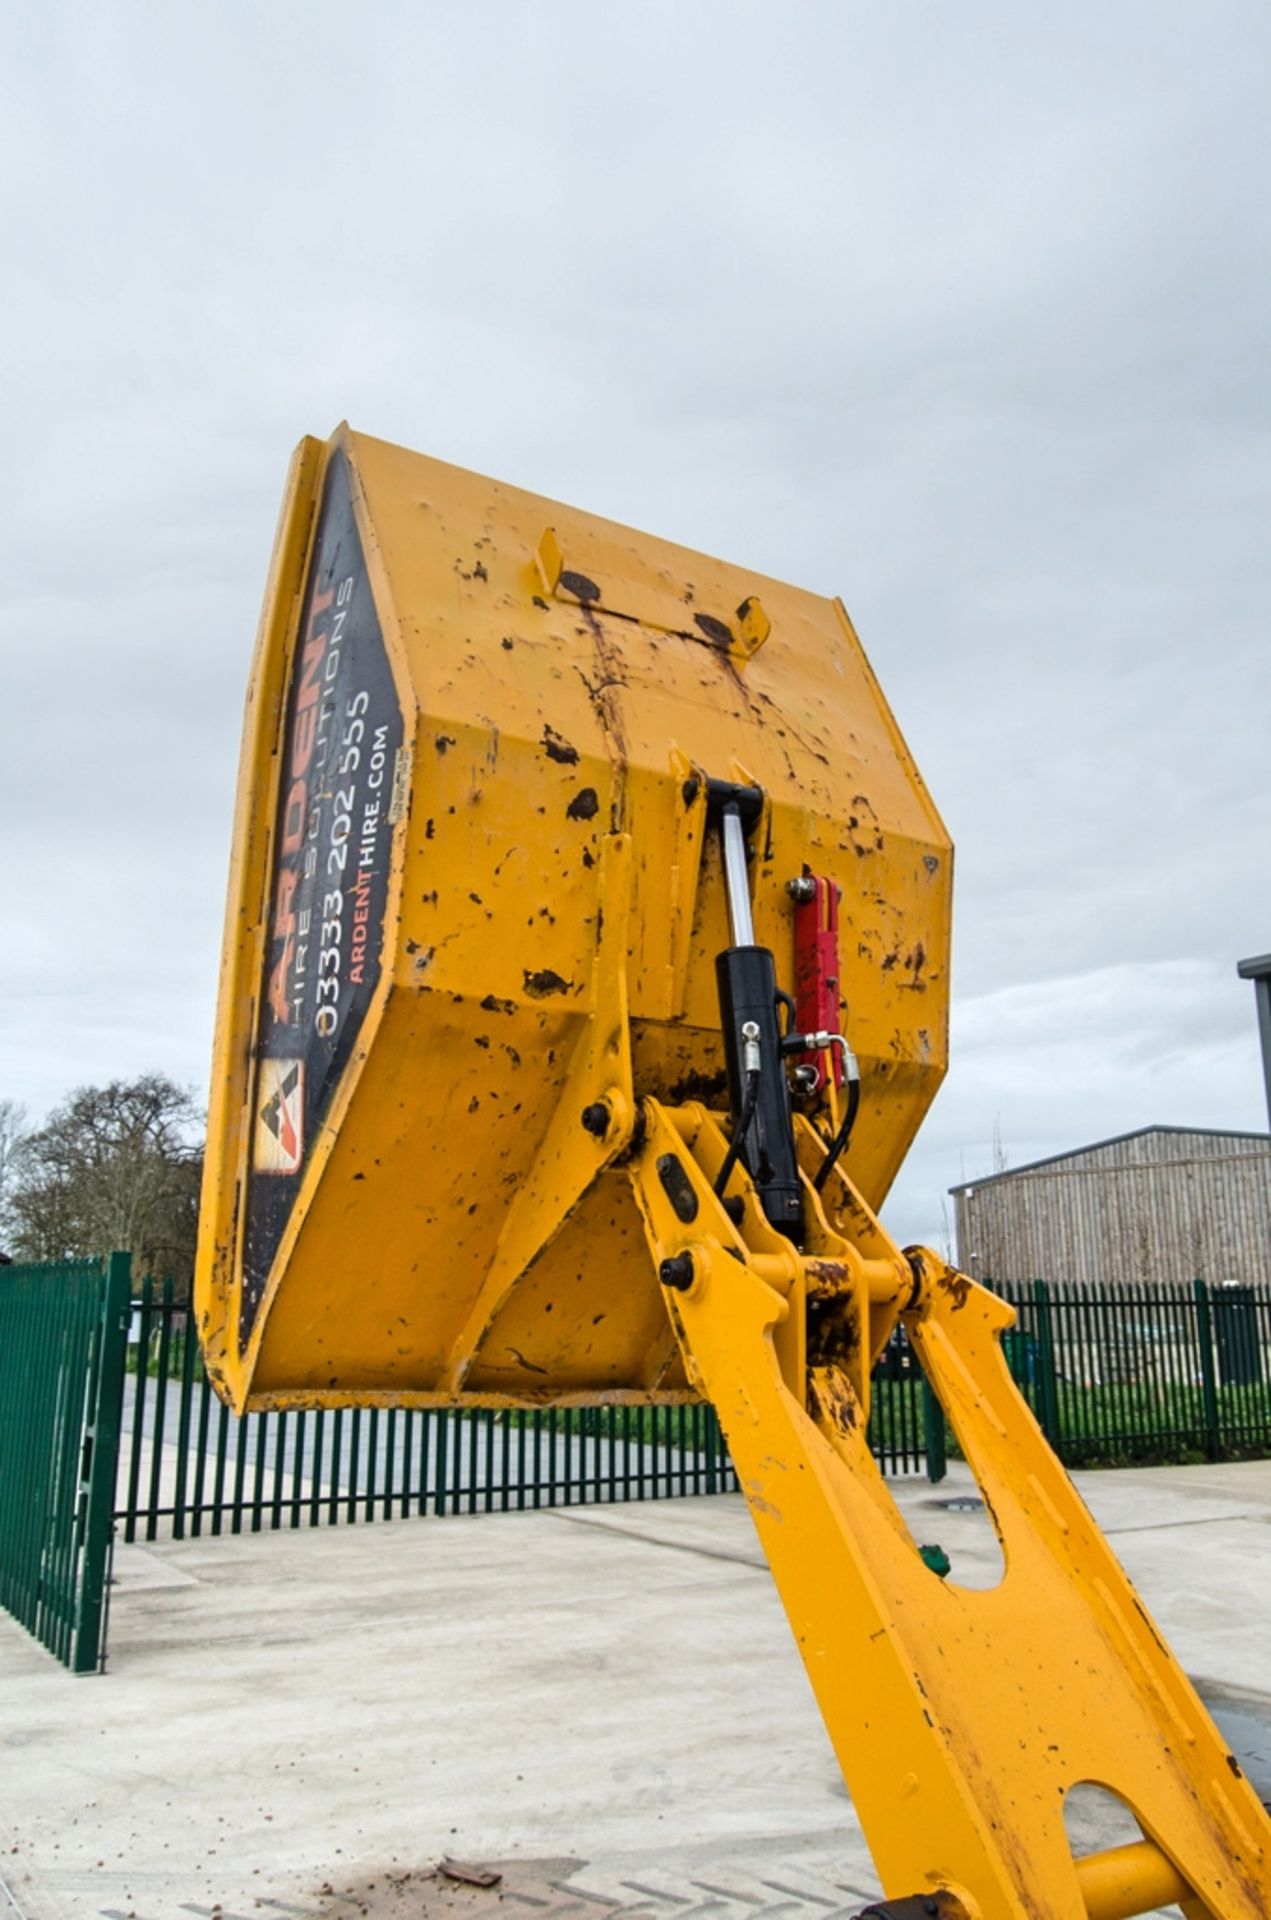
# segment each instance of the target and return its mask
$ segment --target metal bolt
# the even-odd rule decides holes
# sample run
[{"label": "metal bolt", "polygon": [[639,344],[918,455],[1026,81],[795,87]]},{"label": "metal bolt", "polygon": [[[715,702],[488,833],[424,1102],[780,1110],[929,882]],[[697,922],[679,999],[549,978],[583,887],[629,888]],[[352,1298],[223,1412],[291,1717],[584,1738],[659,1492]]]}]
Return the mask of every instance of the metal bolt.
[{"label": "metal bolt", "polygon": [[800,875],[787,881],[786,890],[791,899],[799,904],[806,904],[815,899],[817,890],[815,878],[809,875]]},{"label": "metal bolt", "polygon": [[582,1111],[581,1121],[583,1127],[589,1134],[602,1139],[608,1131],[611,1116],[608,1104],[602,1101],[590,1104]]},{"label": "metal bolt", "polygon": [[819,1070],[813,1066],[798,1066],[793,1069],[790,1075],[795,1095],[804,1096],[815,1094],[819,1085]]},{"label": "metal bolt", "polygon": [[686,1251],[678,1255],[669,1257],[661,1262],[659,1270],[659,1277],[662,1284],[669,1289],[679,1291],[688,1291],[694,1282],[694,1266],[692,1253]]}]

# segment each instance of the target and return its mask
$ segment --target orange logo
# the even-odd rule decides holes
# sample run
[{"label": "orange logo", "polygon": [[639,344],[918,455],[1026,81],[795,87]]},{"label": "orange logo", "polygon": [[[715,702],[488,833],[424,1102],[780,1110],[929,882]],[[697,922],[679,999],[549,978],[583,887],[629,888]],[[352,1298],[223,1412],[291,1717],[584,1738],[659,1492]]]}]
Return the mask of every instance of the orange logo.
[{"label": "orange logo", "polygon": [[303,1132],[304,1064],[299,1060],[279,1060],[266,1057],[260,1061],[259,1099],[253,1161],[255,1170],[262,1173],[292,1174],[298,1171],[303,1157]]}]

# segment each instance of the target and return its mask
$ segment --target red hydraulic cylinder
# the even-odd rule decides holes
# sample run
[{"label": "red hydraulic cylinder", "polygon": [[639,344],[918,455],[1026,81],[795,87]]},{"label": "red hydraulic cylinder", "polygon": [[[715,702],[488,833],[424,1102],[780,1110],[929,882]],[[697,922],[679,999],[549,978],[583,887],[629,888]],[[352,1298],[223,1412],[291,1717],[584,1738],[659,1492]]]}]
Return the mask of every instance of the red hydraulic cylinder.
[{"label": "red hydraulic cylinder", "polygon": [[[840,1032],[840,986],[838,931],[838,889],[831,880],[805,872],[800,883],[790,883],[796,899],[794,922],[796,1022],[799,1033]],[[823,1053],[810,1053],[799,1056],[799,1063],[817,1071],[817,1091],[826,1083],[826,1061]],[[835,1087],[843,1087],[845,1072],[842,1048],[831,1049]]]}]

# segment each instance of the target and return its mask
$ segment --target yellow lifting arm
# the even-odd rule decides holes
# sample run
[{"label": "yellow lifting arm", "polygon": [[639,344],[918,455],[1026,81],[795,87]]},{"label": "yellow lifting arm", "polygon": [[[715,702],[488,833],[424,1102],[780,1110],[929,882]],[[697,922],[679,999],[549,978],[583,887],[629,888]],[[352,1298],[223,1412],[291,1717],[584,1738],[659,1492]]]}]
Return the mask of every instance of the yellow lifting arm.
[{"label": "yellow lifting arm", "polygon": [[[1006,1573],[998,1588],[974,1592],[937,1577],[922,1560],[867,1445],[867,1354],[897,1317],[893,1285],[877,1277],[878,1224],[838,1173],[822,1209],[807,1186],[819,1251],[773,1263],[751,1194],[742,1221],[743,1259],[712,1189],[725,1138],[702,1108],[655,1109],[632,1174],[689,1373],[716,1406],[762,1543],[885,1888],[903,1898],[878,1913],[938,1912],[956,1920],[1113,1920],[1178,1900],[1191,1920],[1252,1920],[1271,1911],[1266,1815],[1032,1417],[1006,1367],[999,1339],[1014,1310],[924,1249],[892,1258],[907,1278],[900,1317],[981,1488],[1002,1542]],[[1082,1781],[1111,1789],[1139,1820],[1146,1842],[1074,1861],[1064,1825],[1064,1795]],[[797,1371],[784,1362],[788,1322],[805,1309],[811,1326],[833,1319],[836,1334]],[[678,1215],[657,1166],[670,1157],[683,1169],[699,1205],[690,1224]],[[868,1222],[867,1249],[855,1237],[859,1221]]]},{"label": "yellow lifting arm", "polygon": [[[841,604],[342,429],[298,449],[280,527],[248,698],[221,979],[195,1301],[210,1378],[233,1407],[713,1402],[883,1882],[888,1920],[1118,1920],[1176,1900],[1189,1920],[1264,1920],[1271,1911],[1271,1825],[1032,1418],[1001,1354],[1010,1308],[926,1251],[897,1248],[877,1214],[946,1066],[951,846]],[[983,1593],[940,1579],[922,1558],[866,1445],[871,1368],[900,1323],[982,1489],[1003,1547],[1004,1579]],[[1136,1817],[1140,1841],[1075,1860],[1064,1828],[1064,1797],[1081,1782],[1110,1790]]]}]

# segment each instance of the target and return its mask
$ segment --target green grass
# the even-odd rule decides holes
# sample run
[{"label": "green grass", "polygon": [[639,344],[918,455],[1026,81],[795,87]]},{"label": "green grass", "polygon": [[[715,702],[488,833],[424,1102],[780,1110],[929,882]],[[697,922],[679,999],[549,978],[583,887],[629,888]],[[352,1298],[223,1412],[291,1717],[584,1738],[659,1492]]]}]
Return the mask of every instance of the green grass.
[{"label": "green grass", "polygon": [[[1204,1388],[1188,1385],[1124,1384],[1084,1387],[1060,1380],[1055,1386],[1051,1412],[1056,1450],[1068,1467],[1192,1464],[1211,1459],[1231,1460],[1271,1456],[1271,1385],[1228,1386],[1216,1389],[1213,1424],[1208,1420]],[[1047,1427],[1045,1397],[1037,1384],[1022,1389],[1043,1427]],[[951,1432],[948,1447],[951,1456],[961,1457]]]}]

